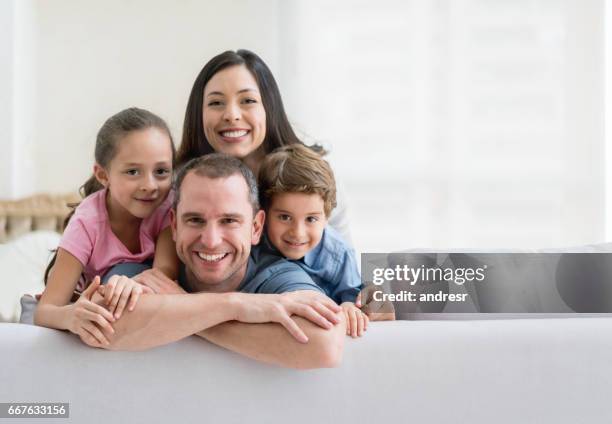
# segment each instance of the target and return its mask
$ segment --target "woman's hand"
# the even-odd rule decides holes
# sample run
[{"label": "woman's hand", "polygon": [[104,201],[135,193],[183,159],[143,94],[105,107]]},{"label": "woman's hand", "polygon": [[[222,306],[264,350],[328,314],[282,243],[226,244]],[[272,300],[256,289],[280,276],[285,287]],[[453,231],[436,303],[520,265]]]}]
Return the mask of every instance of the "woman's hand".
[{"label": "woman's hand", "polygon": [[346,334],[354,338],[363,336],[363,332],[367,330],[369,320],[368,316],[357,307],[354,303],[350,302],[345,302],[340,305],[346,318],[347,327],[346,330]]},{"label": "woman's hand", "polygon": [[114,333],[111,323],[115,322],[115,320],[110,312],[103,307],[91,301],[92,297],[100,286],[100,277],[96,276],[92,282],[75,303],[68,305],[68,317],[67,328],[73,333],[78,335],[85,344],[94,347],[102,347],[102,345],[109,345],[108,337]]},{"label": "woman's hand", "polygon": [[139,299],[142,294],[154,294],[153,290],[146,286],[142,285],[127,277],[118,275],[113,275],[105,285],[99,286],[98,291],[100,295],[104,297],[104,301],[108,308],[111,314],[113,314],[115,319],[119,319],[127,305],[128,311],[133,311]]}]

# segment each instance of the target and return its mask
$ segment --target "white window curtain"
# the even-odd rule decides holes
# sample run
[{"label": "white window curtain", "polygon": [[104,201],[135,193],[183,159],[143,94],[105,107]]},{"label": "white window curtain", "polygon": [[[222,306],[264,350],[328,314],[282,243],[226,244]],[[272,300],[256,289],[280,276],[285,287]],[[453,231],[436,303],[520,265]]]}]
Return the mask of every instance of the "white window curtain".
[{"label": "white window curtain", "polygon": [[307,140],[321,142],[331,150],[331,160],[349,198],[353,238],[358,251],[386,251],[418,247],[538,247],[571,245],[602,241],[605,229],[604,68],[604,0],[416,0],[348,1],[298,0],[280,3],[281,85],[291,120]]}]

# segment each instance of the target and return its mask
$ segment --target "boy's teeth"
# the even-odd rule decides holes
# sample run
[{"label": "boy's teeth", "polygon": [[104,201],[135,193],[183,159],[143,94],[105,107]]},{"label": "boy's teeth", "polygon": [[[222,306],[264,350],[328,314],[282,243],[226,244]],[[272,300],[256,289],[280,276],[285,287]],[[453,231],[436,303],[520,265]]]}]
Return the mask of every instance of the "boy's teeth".
[{"label": "boy's teeth", "polygon": [[236,138],[241,137],[247,134],[247,131],[245,130],[240,130],[238,131],[225,131],[220,134],[225,137]]},{"label": "boy's teeth", "polygon": [[215,262],[220,260],[224,258],[227,254],[227,253],[218,254],[214,255],[209,255],[199,252],[198,251],[198,256],[202,259],[208,261]]}]

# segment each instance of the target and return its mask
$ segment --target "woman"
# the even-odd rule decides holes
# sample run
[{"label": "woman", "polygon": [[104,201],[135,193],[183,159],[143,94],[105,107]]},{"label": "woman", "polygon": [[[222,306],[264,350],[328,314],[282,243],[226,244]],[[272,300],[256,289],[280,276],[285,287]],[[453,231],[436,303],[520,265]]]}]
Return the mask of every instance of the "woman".
[{"label": "woman", "polygon": [[[256,54],[247,50],[223,52],[210,60],[200,72],[195,81],[188,101],[184,123],[182,140],[178,153],[177,161],[180,166],[195,157],[215,152],[225,153],[241,159],[257,175],[260,163],[266,155],[278,147],[301,142],[293,130],[287,118],[278,87],[269,68]],[[337,205],[328,222],[350,243],[351,241],[344,197],[342,193],[338,193]],[[319,145],[310,147],[321,154],[326,153]]]}]

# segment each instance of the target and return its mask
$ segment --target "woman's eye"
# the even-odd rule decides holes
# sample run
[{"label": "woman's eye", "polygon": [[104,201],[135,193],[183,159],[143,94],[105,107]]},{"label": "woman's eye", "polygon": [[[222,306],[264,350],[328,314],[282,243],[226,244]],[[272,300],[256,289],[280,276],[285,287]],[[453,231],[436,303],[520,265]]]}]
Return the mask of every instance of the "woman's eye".
[{"label": "woman's eye", "polygon": [[208,104],[209,107],[212,107],[221,105],[221,102],[217,100],[215,101],[210,101]]},{"label": "woman's eye", "polygon": [[251,98],[247,98],[246,100],[245,98],[243,102],[248,104],[252,104],[257,103],[257,100]]}]

